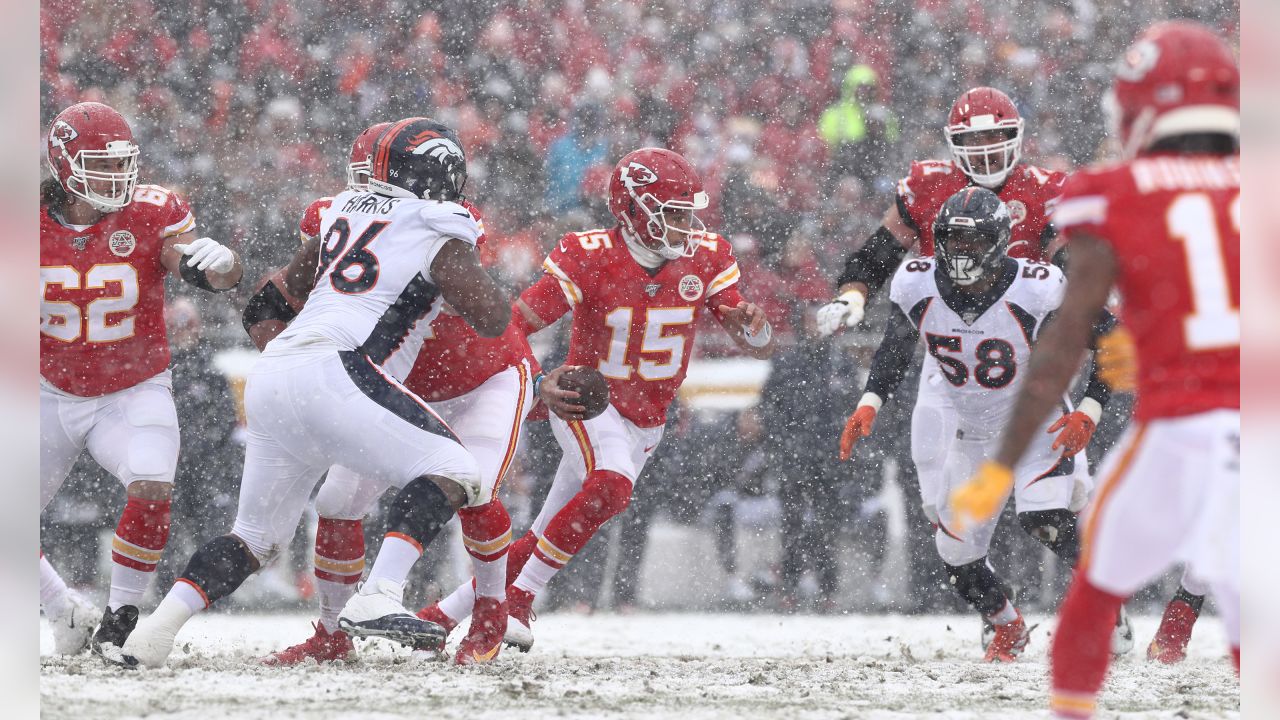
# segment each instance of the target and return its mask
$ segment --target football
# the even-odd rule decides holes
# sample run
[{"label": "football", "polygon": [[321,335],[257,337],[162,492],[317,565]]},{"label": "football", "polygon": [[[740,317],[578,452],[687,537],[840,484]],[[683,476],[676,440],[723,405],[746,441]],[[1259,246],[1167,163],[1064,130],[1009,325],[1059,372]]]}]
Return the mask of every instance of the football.
[{"label": "football", "polygon": [[608,384],[604,377],[597,369],[584,366],[578,366],[568,369],[559,379],[559,387],[581,393],[577,403],[586,408],[584,419],[591,419],[601,414],[609,404],[610,396]]}]

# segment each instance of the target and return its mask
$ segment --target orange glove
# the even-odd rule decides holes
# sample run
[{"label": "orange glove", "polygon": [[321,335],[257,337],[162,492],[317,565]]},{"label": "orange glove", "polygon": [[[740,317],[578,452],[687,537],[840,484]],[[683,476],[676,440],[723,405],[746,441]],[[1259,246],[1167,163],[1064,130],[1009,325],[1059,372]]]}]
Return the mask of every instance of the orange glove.
[{"label": "orange glove", "polygon": [[1053,451],[1063,447],[1063,457],[1071,457],[1087,447],[1101,417],[1103,407],[1098,401],[1090,397],[1084,397],[1076,410],[1061,417],[1047,429],[1047,433],[1051,434],[1061,431],[1052,445]]},{"label": "orange glove", "polygon": [[877,408],[872,405],[859,405],[848,419],[842,433],[840,440],[840,457],[841,461],[850,459],[854,444],[859,440],[870,435],[877,413]]},{"label": "orange glove", "polygon": [[949,498],[949,504],[953,517],[952,524],[955,531],[960,532],[972,521],[985,521],[995,516],[1000,510],[1014,482],[1012,469],[1000,463],[988,460],[982,464],[968,482],[952,491]]}]

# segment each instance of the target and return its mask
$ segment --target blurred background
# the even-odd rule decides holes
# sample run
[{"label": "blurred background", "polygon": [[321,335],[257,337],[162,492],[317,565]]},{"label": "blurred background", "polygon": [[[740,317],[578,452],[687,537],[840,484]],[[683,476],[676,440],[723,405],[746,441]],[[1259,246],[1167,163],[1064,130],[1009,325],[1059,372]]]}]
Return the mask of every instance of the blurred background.
[{"label": "blurred background", "polygon": [[[164,587],[198,542],[228,529],[234,512],[242,459],[237,382],[254,356],[238,312],[264,272],[287,261],[296,248],[298,217],[312,199],[342,190],[351,140],[369,124],[411,115],[430,115],[458,128],[469,155],[468,195],[485,212],[489,268],[514,295],[535,279],[545,252],[564,232],[612,225],[603,201],[607,174],[618,157],[637,146],[658,145],[682,152],[699,168],[712,198],[707,227],[728,237],[743,267],[743,290],[767,309],[785,347],[770,364],[735,356],[731,341],[715,327],[705,327],[666,438],[638,484],[633,504],[548,589],[550,605],[583,610],[683,609],[784,612],[924,612],[961,609],[943,582],[928,526],[919,509],[907,435],[915,380],[907,378],[854,463],[835,463],[836,438],[857,397],[883,326],[883,305],[874,303],[863,326],[826,341],[812,334],[812,310],[829,298],[845,257],[876,228],[911,160],[948,157],[941,129],[954,98],[973,85],[1006,90],[1027,120],[1024,160],[1064,171],[1109,155],[1100,103],[1115,58],[1139,30],[1157,19],[1191,16],[1239,38],[1237,2],[1042,0],[987,4],[976,0],[741,0],[448,2],[268,0],[156,3],[151,0],[43,0],[41,22],[41,125],[70,103],[99,99],[128,117],[142,151],[142,181],[166,185],[190,199],[202,233],[234,246],[245,258],[247,281],[229,296],[187,296],[185,285],[170,287],[175,395],[183,433],[171,542],[157,587]],[[110,556],[105,544],[125,497],[119,486],[85,457],[42,519],[42,547],[73,585],[93,584]],[[991,557],[1033,611],[1054,608],[1066,579],[1043,548],[1005,521]],[[529,422],[519,465],[503,486],[518,532],[527,527],[545,494],[560,454],[545,422]],[[233,598],[241,605],[293,607],[309,601],[311,518],[289,554]],[[461,578],[468,565],[454,536],[438,540],[411,593],[426,602]],[[1130,398],[1117,399],[1089,450],[1092,463],[1101,458],[1125,422]],[[564,354],[564,324],[537,336],[537,350],[548,368]],[[372,539],[380,536],[377,517],[365,525]]]}]

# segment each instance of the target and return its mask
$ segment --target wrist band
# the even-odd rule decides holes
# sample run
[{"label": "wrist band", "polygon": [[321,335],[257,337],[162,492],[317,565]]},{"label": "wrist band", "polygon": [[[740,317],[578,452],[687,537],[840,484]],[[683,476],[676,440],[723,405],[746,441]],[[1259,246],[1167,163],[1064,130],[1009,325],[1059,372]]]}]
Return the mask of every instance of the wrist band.
[{"label": "wrist band", "polygon": [[752,334],[749,328],[744,328],[743,332],[746,343],[753,347],[763,347],[769,343],[772,336],[771,324],[767,320],[759,333]]}]

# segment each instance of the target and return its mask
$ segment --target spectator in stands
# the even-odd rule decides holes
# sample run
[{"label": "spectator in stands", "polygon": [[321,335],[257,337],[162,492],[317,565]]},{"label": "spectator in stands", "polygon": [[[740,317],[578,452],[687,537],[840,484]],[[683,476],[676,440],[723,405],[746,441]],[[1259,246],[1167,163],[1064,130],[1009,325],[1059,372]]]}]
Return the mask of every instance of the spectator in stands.
[{"label": "spectator in stands", "polygon": [[594,102],[583,102],[576,107],[567,131],[550,145],[547,156],[545,174],[545,198],[547,209],[552,212],[560,212],[580,208],[583,204],[581,187],[584,175],[591,166],[609,161],[610,151],[608,139],[604,133],[605,117],[604,109]]},{"label": "spectator in stands", "polygon": [[819,132],[829,148],[833,173],[858,175],[865,183],[878,177],[884,150],[898,139],[897,119],[880,101],[880,91],[877,72],[869,65],[859,64],[849,69],[843,77],[840,99],[823,111],[818,124]]}]

